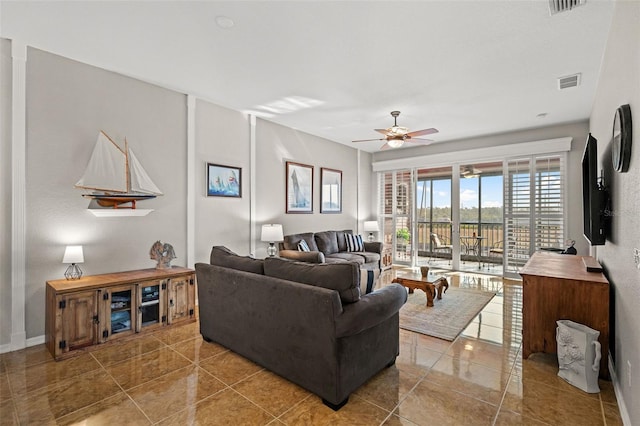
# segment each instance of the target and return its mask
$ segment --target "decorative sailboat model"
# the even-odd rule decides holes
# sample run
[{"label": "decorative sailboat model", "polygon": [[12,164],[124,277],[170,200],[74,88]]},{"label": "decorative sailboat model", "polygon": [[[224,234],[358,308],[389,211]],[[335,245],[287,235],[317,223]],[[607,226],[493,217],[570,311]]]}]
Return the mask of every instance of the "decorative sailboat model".
[{"label": "decorative sailboat model", "polygon": [[120,148],[113,140],[102,131],[100,131],[95,147],[83,176],[74,186],[78,188],[94,190],[89,194],[83,194],[84,197],[95,199],[100,206],[118,208],[123,204],[131,203],[130,209],[136,209],[136,201],[154,198],[159,195],[163,195],[159,188],[152,181],[133,152],[129,147],[125,138],[125,149]]}]

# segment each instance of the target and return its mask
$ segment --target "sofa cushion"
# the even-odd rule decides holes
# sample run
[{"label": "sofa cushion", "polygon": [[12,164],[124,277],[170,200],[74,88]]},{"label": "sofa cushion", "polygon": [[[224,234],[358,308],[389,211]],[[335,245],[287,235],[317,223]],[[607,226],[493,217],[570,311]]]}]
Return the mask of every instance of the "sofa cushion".
[{"label": "sofa cushion", "polygon": [[381,257],[380,258],[380,254],[376,253],[368,252],[364,251],[362,252],[352,253],[354,254],[362,257],[365,259],[365,263],[372,263],[379,262]]},{"label": "sofa cushion", "polygon": [[351,303],[360,300],[360,270],[358,264],[351,262],[345,262],[326,264],[315,264],[293,261],[274,257],[265,259],[264,264],[265,275],[282,279],[335,290],[339,292],[340,298],[343,303]]},{"label": "sofa cushion", "polygon": [[352,234],[352,230],[344,230],[342,231],[336,231],[336,234],[338,246],[338,250],[339,252],[343,252],[347,251],[346,240],[345,234]]},{"label": "sofa cushion", "polygon": [[359,265],[363,265],[365,262],[365,258],[356,253],[342,252],[338,252],[340,253],[335,253],[325,256],[325,261],[329,263],[329,259],[343,261],[355,262]]},{"label": "sofa cushion", "polygon": [[263,260],[256,259],[246,256],[240,256],[227,248],[223,246],[213,246],[210,256],[210,263],[213,265],[259,274],[264,274]]},{"label": "sofa cushion", "polygon": [[330,254],[339,252],[336,231],[324,231],[322,232],[315,233],[315,238],[318,249],[326,255]]},{"label": "sofa cushion", "polygon": [[289,250],[298,250],[298,243],[302,240],[306,241],[310,251],[319,251],[315,241],[313,233],[301,233],[299,234],[293,234],[285,236],[282,244],[284,249]]},{"label": "sofa cushion", "polygon": [[350,252],[360,252],[364,251],[364,243],[361,235],[356,235],[346,234],[347,251]]}]

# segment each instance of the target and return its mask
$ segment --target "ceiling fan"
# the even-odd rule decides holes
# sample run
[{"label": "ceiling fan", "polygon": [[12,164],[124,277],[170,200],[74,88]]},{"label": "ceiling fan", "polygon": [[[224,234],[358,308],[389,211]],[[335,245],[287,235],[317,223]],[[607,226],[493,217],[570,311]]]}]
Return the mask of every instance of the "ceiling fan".
[{"label": "ceiling fan", "polygon": [[461,167],[461,173],[460,173],[463,178],[474,178],[479,176],[482,172],[482,171],[476,168],[472,165],[466,165]]},{"label": "ceiling fan", "polygon": [[383,140],[387,142],[379,149],[384,150],[391,148],[397,148],[401,146],[405,143],[427,145],[435,141],[428,139],[418,138],[415,136],[423,136],[431,134],[438,133],[438,129],[432,128],[410,132],[408,128],[399,126],[397,124],[397,118],[400,114],[400,111],[392,111],[390,116],[394,117],[394,124],[392,127],[385,129],[376,129],[374,130],[386,136],[378,139],[356,140],[351,142],[366,142],[379,140]]}]

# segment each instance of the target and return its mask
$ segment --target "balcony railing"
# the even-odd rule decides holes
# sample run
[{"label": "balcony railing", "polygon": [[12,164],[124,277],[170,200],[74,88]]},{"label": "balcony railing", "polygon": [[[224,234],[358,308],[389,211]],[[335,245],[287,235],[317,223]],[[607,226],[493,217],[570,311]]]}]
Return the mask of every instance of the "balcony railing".
[{"label": "balcony railing", "polygon": [[[490,253],[492,248],[501,247],[503,236],[503,223],[477,223],[463,222],[460,224],[461,250],[461,259],[475,261],[479,259],[484,262],[502,264],[502,256],[498,253]],[[442,244],[452,244],[452,231],[450,222],[418,222],[417,226],[418,250],[418,256],[427,257],[434,257],[447,259],[451,259],[451,253],[440,250],[434,250],[431,234],[433,233],[437,234]],[[477,240],[475,236],[480,236],[484,238]]]}]

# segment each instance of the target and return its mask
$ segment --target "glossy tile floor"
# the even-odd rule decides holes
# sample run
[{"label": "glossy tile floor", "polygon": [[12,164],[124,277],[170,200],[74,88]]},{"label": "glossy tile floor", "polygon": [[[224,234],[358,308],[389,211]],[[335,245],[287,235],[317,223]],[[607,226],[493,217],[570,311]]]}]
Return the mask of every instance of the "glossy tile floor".
[{"label": "glossy tile floor", "polygon": [[[385,369],[352,394],[348,404],[337,413],[325,407],[318,397],[218,345],[203,342],[196,323],[138,336],[129,340],[101,346],[64,361],[54,362],[43,345],[0,355],[0,424],[32,424],[141,425],[146,424],[179,425],[202,424],[251,425],[337,425],[545,425],[622,425],[611,382],[600,381],[600,394],[587,394],[558,378],[556,356],[536,354],[524,362],[520,356],[522,283],[490,276],[442,271],[448,275],[452,286],[489,289],[498,292],[496,296],[453,343],[400,329],[401,350],[395,366]],[[379,285],[389,284],[396,271],[383,272]]]}]

